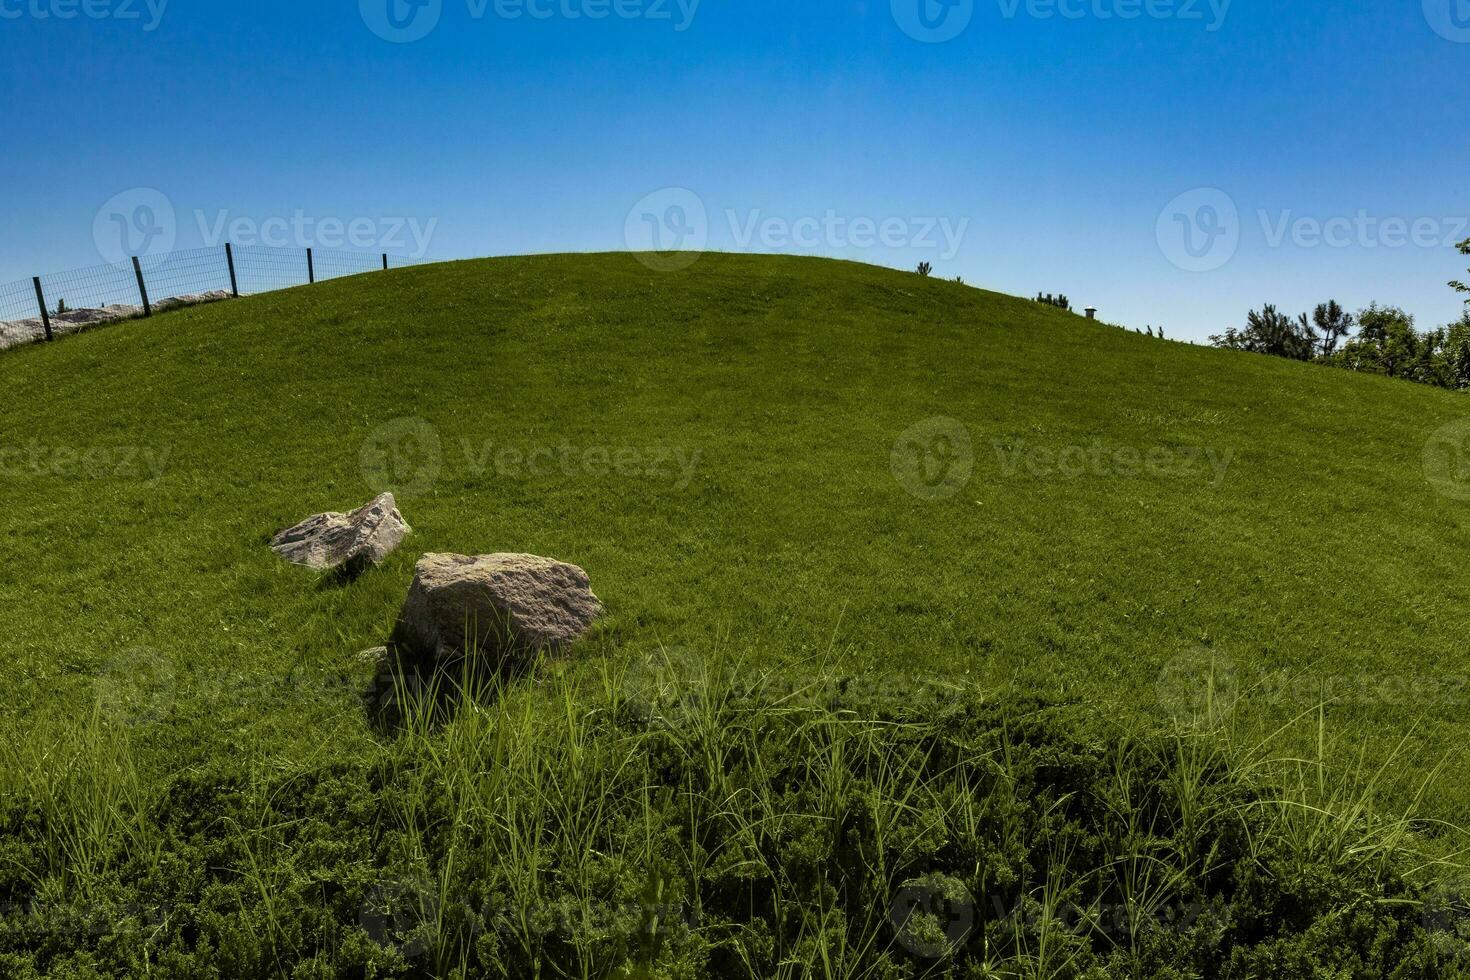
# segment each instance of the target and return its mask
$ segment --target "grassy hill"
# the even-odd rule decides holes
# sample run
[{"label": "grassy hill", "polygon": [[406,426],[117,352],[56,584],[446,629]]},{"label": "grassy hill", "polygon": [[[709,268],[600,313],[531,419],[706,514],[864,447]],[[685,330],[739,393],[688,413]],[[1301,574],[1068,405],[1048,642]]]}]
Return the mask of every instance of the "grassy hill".
[{"label": "grassy hill", "polygon": [[[6,526],[0,597],[6,644],[0,735],[45,744],[101,701],[107,725],[125,727],[140,772],[189,773],[229,763],[249,771],[332,765],[370,755],[382,741],[361,709],[371,670],[356,654],[385,640],[421,553],[527,551],[583,565],[610,612],[586,648],[586,662],[635,662],[659,648],[690,661],[719,656],[803,678],[822,671],[867,679],[892,695],[963,682],[1009,697],[1035,696],[1105,725],[1166,726],[1201,709],[1213,676],[1218,711],[1243,730],[1308,741],[1322,704],[1328,730],[1369,767],[1394,759],[1380,794],[1389,806],[1413,794],[1436,765],[1461,773],[1469,760],[1470,506],[1425,475],[1433,434],[1470,413],[1463,396],[1403,383],[1150,339],[1012,297],[888,270],[822,260],[709,255],[682,273],[656,273],[625,254],[479,260],[376,274],[160,316],[0,356]],[[347,586],[286,566],[265,547],[271,533],[315,512],[353,508],[390,489],[416,533],[384,567]],[[1432,785],[1425,813],[1455,819],[1470,805],[1470,783],[1450,777]]]}]

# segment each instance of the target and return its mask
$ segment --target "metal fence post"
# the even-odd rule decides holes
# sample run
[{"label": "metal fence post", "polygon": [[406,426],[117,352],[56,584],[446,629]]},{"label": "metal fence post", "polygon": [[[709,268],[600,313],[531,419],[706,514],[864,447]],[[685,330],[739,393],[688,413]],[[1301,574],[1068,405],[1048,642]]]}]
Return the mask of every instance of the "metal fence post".
[{"label": "metal fence post", "polygon": [[43,324],[46,342],[54,339],[40,277],[32,277]]},{"label": "metal fence post", "polygon": [[383,253],[382,258],[383,267],[383,271],[388,271],[389,265],[388,257],[387,253]]},{"label": "metal fence post", "polygon": [[225,243],[225,251],[227,260],[232,294],[234,298],[239,298],[239,291],[234,258],[231,243]]},{"label": "metal fence post", "polygon": [[315,280],[314,271],[313,250],[309,246],[306,251],[307,255],[308,274],[309,284],[314,284]]},{"label": "metal fence post", "polygon": [[132,262],[136,277],[145,317],[151,317],[151,307],[141,266],[138,257],[134,256]]}]

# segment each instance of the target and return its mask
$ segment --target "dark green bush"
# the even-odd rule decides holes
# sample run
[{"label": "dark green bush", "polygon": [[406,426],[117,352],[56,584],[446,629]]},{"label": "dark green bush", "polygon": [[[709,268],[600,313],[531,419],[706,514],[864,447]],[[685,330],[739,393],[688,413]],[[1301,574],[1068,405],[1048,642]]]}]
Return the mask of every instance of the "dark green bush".
[{"label": "dark green bush", "polygon": [[[138,829],[84,869],[50,845],[59,826],[87,828],[86,802],[70,790],[10,794],[0,815],[0,897],[8,907],[0,931],[0,972],[7,976],[320,977],[454,976],[741,977],[1443,977],[1469,975],[1463,902],[1442,900],[1407,874],[1408,839],[1387,846],[1368,815],[1344,839],[1311,836],[1321,826],[1283,807],[1307,802],[1255,783],[1216,731],[1102,740],[1084,735],[1068,711],[1037,702],[996,703],[975,692],[842,681],[789,685],[696,667],[584,678],[408,704],[405,723],[370,760],[284,774],[178,773],[157,786]],[[115,769],[117,750],[84,749],[75,771],[101,759]]]}]

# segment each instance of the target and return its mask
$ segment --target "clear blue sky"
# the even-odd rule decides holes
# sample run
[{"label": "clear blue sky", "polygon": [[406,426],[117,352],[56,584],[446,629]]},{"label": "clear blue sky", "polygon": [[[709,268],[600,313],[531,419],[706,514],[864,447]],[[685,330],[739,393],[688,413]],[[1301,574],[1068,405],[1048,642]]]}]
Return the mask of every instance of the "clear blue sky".
[{"label": "clear blue sky", "polygon": [[[0,70],[7,140],[0,158],[0,282],[96,263],[117,250],[120,230],[101,209],[134,215],[140,187],[157,190],[172,211],[179,249],[252,234],[324,247],[356,220],[358,243],[373,251],[416,252],[418,242],[391,219],[414,222],[433,257],[624,248],[651,233],[642,216],[720,248],[835,255],[903,268],[929,259],[940,274],[1008,292],[1060,291],[1126,325],[1164,324],[1173,336],[1203,340],[1267,300],[1296,312],[1331,296],[1354,309],[1375,300],[1403,305],[1427,328],[1456,318],[1464,306],[1445,284],[1466,268],[1447,240],[1470,238],[1470,0],[1233,0],[1057,0],[812,0],[604,0],[372,0],[216,2],[161,0],[0,0]],[[391,43],[390,1],[406,34],[433,27],[421,40]],[[1334,220],[1339,247],[1314,239],[1312,222]],[[862,218],[890,231],[868,242]]]}]

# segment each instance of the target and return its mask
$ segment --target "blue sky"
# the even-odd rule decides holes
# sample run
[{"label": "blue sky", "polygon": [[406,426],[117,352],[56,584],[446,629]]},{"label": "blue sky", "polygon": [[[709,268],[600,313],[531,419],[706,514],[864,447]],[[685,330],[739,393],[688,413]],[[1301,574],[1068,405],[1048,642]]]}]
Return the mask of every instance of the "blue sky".
[{"label": "blue sky", "polygon": [[[1427,328],[1457,318],[1464,306],[1445,284],[1466,270],[1452,243],[1470,237],[1470,0],[1268,2],[1264,0],[888,0],[795,3],[760,0],[420,0],[219,3],[179,0],[0,0],[0,83],[5,93],[7,144],[0,158],[0,283],[99,262],[129,250],[213,246],[226,238],[455,257],[532,252],[619,249],[660,238],[661,244],[837,256],[906,268],[931,260],[940,274],[1011,293],[1059,291],[1127,326],[1164,325],[1172,336],[1203,340],[1266,301],[1297,311],[1331,297],[1354,309],[1374,301],[1403,305]],[[145,203],[153,220],[122,231]]]}]

